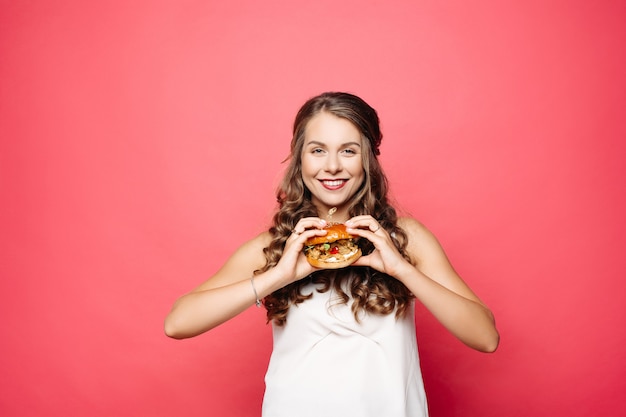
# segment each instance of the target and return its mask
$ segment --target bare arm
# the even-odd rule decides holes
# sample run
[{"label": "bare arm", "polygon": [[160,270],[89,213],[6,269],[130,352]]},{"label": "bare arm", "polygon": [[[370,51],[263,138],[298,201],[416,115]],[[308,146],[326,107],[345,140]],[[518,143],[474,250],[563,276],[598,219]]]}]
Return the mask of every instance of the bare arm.
[{"label": "bare arm", "polygon": [[280,261],[276,266],[261,274],[254,276],[254,271],[262,268],[265,264],[263,249],[270,243],[270,235],[266,232],[247,242],[238,249],[215,275],[195,289],[177,300],[165,320],[165,332],[169,337],[180,339],[197,336],[223,323],[239,314],[256,302],[255,289],[260,299],[290,283],[304,277],[315,269],[308,264],[302,252],[304,243],[308,237],[327,233],[318,229],[322,226],[319,219],[308,218],[300,221],[297,227],[300,233],[292,235],[287,241]]},{"label": "bare arm", "polygon": [[416,297],[435,317],[442,325],[461,341],[470,347],[483,352],[494,352],[499,344],[499,336],[492,313],[460,277],[453,268],[435,236],[415,219],[405,218],[401,219],[399,224],[407,233],[409,240],[407,250],[418,266],[412,265],[401,257],[393,245],[389,236],[385,231],[379,230],[367,223],[374,219],[368,218],[356,219],[359,225],[370,227],[366,229],[357,229],[359,234],[371,240],[376,247],[376,251],[364,259],[359,261],[391,275],[405,284]]},{"label": "bare arm", "polygon": [[407,268],[398,276],[435,317],[453,334],[464,343],[477,350],[487,352],[495,351],[499,342],[499,335],[496,328],[493,314],[461,278],[453,268],[436,237],[422,225],[411,219],[404,219],[402,226],[409,236],[408,252],[417,260],[417,268]]},{"label": "bare arm", "polygon": [[[267,239],[267,235],[260,235],[241,246],[214,276],[189,293],[182,296],[175,302],[165,321],[165,333],[170,337],[181,339],[195,336],[211,329],[237,315],[255,303],[256,299],[250,280],[253,276],[253,272],[263,266],[264,262],[262,250]],[[254,281],[260,298],[270,286],[268,277],[258,276]]]}]

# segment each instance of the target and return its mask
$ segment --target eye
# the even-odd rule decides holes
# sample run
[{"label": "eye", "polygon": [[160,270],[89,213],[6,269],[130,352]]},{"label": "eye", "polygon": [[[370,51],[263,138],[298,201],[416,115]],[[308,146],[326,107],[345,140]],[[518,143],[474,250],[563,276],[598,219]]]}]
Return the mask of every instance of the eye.
[{"label": "eye", "polygon": [[311,149],[311,153],[314,154],[320,154],[324,152],[323,149],[318,147],[319,148],[315,148]]},{"label": "eye", "polygon": [[351,148],[344,148],[346,149],[342,150],[342,153],[347,154],[345,155],[350,156],[357,155],[357,151],[355,149]]}]

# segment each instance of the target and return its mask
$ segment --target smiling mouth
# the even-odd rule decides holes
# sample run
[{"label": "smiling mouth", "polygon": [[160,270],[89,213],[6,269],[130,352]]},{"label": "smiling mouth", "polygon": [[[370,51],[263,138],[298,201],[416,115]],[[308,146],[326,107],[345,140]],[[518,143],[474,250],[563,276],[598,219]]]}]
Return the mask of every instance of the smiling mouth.
[{"label": "smiling mouth", "polygon": [[337,180],[320,180],[325,189],[334,190],[339,189],[343,187],[347,181],[348,180],[339,179]]}]

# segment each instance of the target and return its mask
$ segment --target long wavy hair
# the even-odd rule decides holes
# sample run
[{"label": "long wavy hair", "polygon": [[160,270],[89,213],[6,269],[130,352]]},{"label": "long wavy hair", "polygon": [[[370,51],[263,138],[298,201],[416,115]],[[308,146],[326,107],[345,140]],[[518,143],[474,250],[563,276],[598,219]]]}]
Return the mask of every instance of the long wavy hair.
[{"label": "long wavy hair", "polygon": [[[266,265],[255,273],[267,271],[276,265],[281,258],[285,243],[300,218],[320,215],[311,200],[311,194],[303,182],[301,164],[305,133],[308,122],[320,112],[326,112],[349,121],[360,131],[362,140],[362,161],[365,177],[361,186],[351,199],[348,210],[350,217],[368,214],[374,217],[391,236],[394,244],[405,258],[411,261],[406,251],[407,235],[397,224],[397,213],[388,200],[388,181],[377,158],[382,137],[378,113],[359,97],[348,93],[336,92],[327,92],[308,100],[301,108],[295,118],[288,166],[277,192],[278,209],[273,218],[273,223],[269,230],[272,238],[270,243],[264,250]],[[317,291],[324,292],[333,289],[339,296],[339,302],[347,304],[352,298],[351,309],[357,322],[362,312],[385,315],[395,312],[397,317],[405,314],[414,297],[401,282],[390,276],[368,267],[349,267],[343,269],[318,271],[305,278],[290,284],[265,297],[264,304],[267,311],[267,319],[280,326],[285,324],[289,308],[310,298],[311,294],[302,294],[302,288],[312,282],[319,285]],[[359,243],[365,255],[373,250],[373,244],[362,238]]]}]

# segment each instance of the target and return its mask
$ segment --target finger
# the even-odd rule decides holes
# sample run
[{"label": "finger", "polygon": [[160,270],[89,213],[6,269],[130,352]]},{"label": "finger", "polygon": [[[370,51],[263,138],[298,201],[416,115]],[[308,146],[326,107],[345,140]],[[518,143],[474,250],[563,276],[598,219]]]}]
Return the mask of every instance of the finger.
[{"label": "finger", "polygon": [[288,238],[291,239],[295,242],[301,239],[302,245],[307,240],[316,236],[324,236],[329,232],[323,228],[313,228],[305,229],[301,231],[296,230],[301,226],[297,226],[292,232]]},{"label": "finger", "polygon": [[357,224],[361,225],[364,224],[369,221],[375,221],[375,219],[370,215],[359,215],[349,219],[346,223],[346,225],[351,224]]},{"label": "finger", "polygon": [[384,272],[380,264],[378,256],[373,252],[370,255],[362,256],[353,263],[352,266],[359,266],[370,267],[379,271]]},{"label": "finger", "polygon": [[377,222],[368,222],[360,225],[356,224],[347,227],[348,233],[362,237],[367,238],[371,240],[374,236],[383,237],[385,229]]},{"label": "finger", "polygon": [[300,235],[301,234],[308,229],[314,228],[316,229],[320,229],[324,228],[327,224],[325,220],[318,218],[311,217],[307,218],[300,219],[292,231],[292,234]]},{"label": "finger", "polygon": [[369,260],[368,256],[362,256],[358,258],[355,262],[350,265],[353,266],[370,266]]},{"label": "finger", "polygon": [[349,228],[354,228],[367,229],[374,233],[378,232],[381,228],[380,223],[370,215],[360,215],[362,216],[357,216],[347,221],[346,224]]}]

